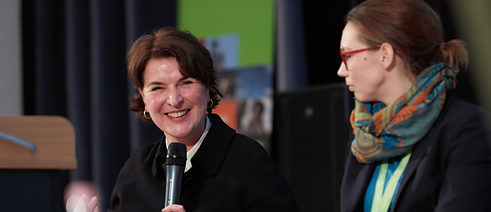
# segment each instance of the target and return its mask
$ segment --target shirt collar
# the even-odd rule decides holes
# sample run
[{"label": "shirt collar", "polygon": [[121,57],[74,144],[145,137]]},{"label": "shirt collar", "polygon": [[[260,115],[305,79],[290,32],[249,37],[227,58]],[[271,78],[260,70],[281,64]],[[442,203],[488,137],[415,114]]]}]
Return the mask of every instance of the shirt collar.
[{"label": "shirt collar", "polygon": [[[196,149],[196,153],[191,157],[187,156],[194,166],[199,167],[209,175],[213,175],[218,171],[219,167],[229,148],[235,135],[235,131],[224,123],[218,115],[214,114],[207,114],[207,120],[206,135],[204,132],[201,138],[204,138],[201,144]],[[153,176],[157,178],[164,173],[165,165],[165,159],[167,152],[165,134],[160,141],[153,147],[157,149],[151,151],[156,153],[153,160],[152,171]]]},{"label": "shirt collar", "polygon": [[[188,151],[187,150],[186,160],[186,164],[184,172],[187,172],[192,166],[191,160],[203,142],[210,129],[212,124],[207,116],[206,117],[205,115],[206,119],[205,129],[197,143]],[[167,148],[168,149],[169,144],[166,139],[165,143]]]}]

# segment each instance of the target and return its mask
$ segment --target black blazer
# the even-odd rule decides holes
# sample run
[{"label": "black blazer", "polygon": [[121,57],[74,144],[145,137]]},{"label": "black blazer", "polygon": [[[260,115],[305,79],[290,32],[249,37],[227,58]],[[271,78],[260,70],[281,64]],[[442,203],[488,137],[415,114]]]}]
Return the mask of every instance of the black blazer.
[{"label": "black blazer", "polygon": [[[187,211],[229,211],[233,212],[246,211],[298,211],[296,204],[289,186],[277,167],[263,147],[255,141],[245,136],[238,134],[224,123],[217,114],[209,115],[212,126],[201,146],[192,159],[192,168],[184,174],[181,195],[181,203]],[[165,138],[162,138],[159,142],[144,146],[132,154],[121,170],[113,190],[110,206],[110,211],[129,211],[134,212],[143,211],[148,212],[161,210],[164,204],[165,186],[165,161],[166,151]]]},{"label": "black blazer", "polygon": [[[491,211],[491,141],[485,123],[487,113],[477,106],[455,98],[450,94],[444,108],[435,124],[425,137],[416,144],[409,162],[404,173],[394,204],[394,211],[420,212],[425,211]],[[377,164],[367,165],[358,162],[350,152],[347,157],[345,170],[341,188],[341,205],[342,211],[363,211],[363,205],[365,192]]]}]

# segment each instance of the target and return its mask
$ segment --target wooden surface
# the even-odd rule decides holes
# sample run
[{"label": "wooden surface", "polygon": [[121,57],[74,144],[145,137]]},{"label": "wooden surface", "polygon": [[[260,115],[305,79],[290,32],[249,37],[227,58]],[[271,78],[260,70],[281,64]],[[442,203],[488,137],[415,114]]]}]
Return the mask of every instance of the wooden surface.
[{"label": "wooden surface", "polygon": [[75,136],[73,126],[66,118],[59,116],[0,116],[0,132],[4,133],[35,144],[35,151],[31,152],[26,148],[16,144],[4,138],[0,138],[0,169],[59,169],[63,170],[76,168],[75,147]]}]

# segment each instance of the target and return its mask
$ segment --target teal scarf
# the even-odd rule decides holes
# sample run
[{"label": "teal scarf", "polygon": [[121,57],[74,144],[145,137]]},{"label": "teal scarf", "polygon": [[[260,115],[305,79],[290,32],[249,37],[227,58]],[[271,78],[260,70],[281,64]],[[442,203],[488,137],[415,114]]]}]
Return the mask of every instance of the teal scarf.
[{"label": "teal scarf", "polygon": [[418,76],[413,85],[406,93],[391,104],[386,106],[382,102],[374,103],[363,103],[355,100],[355,107],[351,114],[350,121],[354,131],[355,138],[352,143],[351,150],[353,154],[359,162],[366,163],[370,163],[387,159],[403,155],[411,151],[412,147],[427,133],[438,117],[446,99],[446,90],[455,88],[455,79],[459,69],[454,69],[442,63],[438,63],[427,68]]}]

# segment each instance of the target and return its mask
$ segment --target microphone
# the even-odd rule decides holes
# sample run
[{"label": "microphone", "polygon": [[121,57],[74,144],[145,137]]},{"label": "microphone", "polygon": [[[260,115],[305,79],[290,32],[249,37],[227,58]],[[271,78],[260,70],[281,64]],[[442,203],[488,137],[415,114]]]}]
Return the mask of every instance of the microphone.
[{"label": "microphone", "polygon": [[182,179],[186,162],[186,147],[183,143],[173,142],[169,146],[167,153],[166,162],[166,182],[165,201],[164,208],[172,204],[178,204],[179,202],[181,189]]}]

